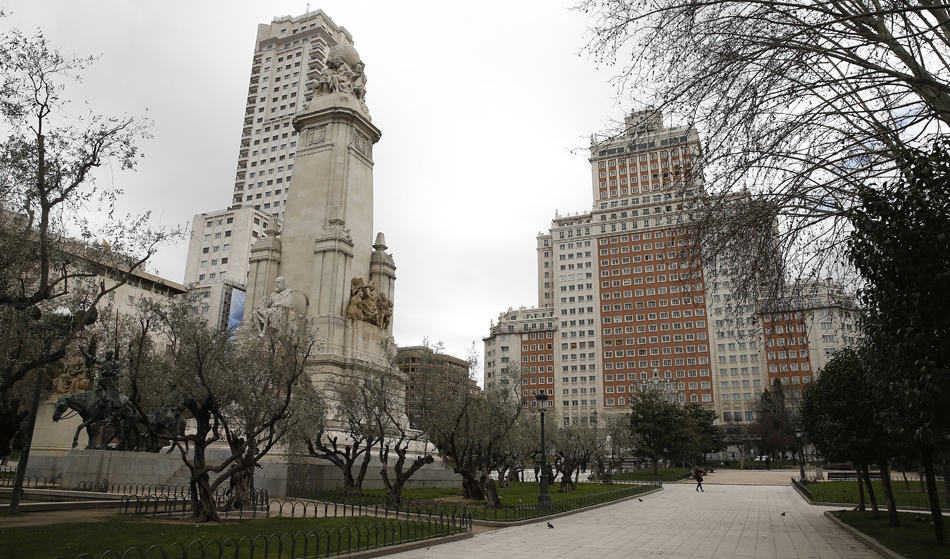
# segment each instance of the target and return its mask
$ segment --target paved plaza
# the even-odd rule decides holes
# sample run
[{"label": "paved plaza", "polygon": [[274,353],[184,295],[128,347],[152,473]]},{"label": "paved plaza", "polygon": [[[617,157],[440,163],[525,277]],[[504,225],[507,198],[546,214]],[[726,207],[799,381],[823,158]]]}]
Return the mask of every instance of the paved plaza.
[{"label": "paved plaza", "polygon": [[642,502],[635,499],[593,510],[552,519],[553,529],[549,529],[544,522],[481,533],[468,540],[400,553],[389,557],[402,559],[449,557],[453,559],[478,558],[510,559],[639,558],[689,559],[730,558],[746,559],[789,558],[815,559],[860,558],[877,559],[881,556],[822,516],[830,507],[808,505],[792,488],[788,479],[797,472],[789,470],[774,472],[739,472],[723,470],[709,475],[704,482],[706,493],[698,493],[693,482],[666,484],[663,490],[644,497]]}]

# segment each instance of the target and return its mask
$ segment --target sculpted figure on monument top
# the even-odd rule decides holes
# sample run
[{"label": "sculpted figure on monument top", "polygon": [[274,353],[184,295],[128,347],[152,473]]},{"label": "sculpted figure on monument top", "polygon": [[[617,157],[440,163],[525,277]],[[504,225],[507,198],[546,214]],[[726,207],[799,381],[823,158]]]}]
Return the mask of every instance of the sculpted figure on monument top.
[{"label": "sculpted figure on monument top", "polygon": [[329,50],[326,61],[326,69],[317,77],[313,91],[314,97],[335,93],[349,94],[356,98],[364,112],[368,112],[365,102],[366,87],[367,79],[365,72],[365,64],[361,61],[355,48],[349,45],[336,45]]}]

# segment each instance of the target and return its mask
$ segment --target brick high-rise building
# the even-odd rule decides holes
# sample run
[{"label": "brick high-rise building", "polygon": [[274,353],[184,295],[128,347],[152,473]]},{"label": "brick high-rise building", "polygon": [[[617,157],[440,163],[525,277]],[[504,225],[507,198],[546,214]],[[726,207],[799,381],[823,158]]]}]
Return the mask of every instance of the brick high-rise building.
[{"label": "brick high-rise building", "polygon": [[[823,354],[832,355],[836,348],[854,342],[854,317],[839,290],[833,300],[787,300],[788,313],[757,314],[754,305],[737,306],[726,275],[706,274],[714,263],[703,262],[701,247],[690,225],[691,210],[706,197],[698,161],[701,150],[698,133],[691,127],[665,127],[658,111],[648,110],[629,114],[622,134],[605,139],[591,138],[592,210],[555,217],[548,232],[537,236],[538,272],[538,307],[504,312],[485,338],[485,383],[488,390],[513,361],[519,362],[526,405],[534,405],[536,390],[554,391],[548,405],[560,415],[564,424],[588,422],[597,413],[624,412],[636,391],[657,390],[672,402],[700,404],[715,410],[721,421],[753,421],[758,398],[776,377],[800,396],[800,385],[809,381],[818,363],[814,355],[821,336]],[[788,314],[803,332],[789,338],[773,324],[762,324]],[[830,326],[829,306],[839,308],[840,328]],[[807,347],[773,351],[773,346],[788,344],[790,339]],[[552,348],[541,366],[541,335]],[[821,334],[822,329],[840,331],[843,335]],[[554,387],[541,382],[552,378]]]},{"label": "brick high-rise building", "polygon": [[[668,397],[681,402],[714,403],[710,363],[709,338],[700,254],[686,223],[690,201],[702,194],[701,176],[693,170],[694,159],[700,150],[698,134],[690,127],[665,128],[658,112],[646,111],[630,114],[621,135],[603,140],[592,138],[591,155],[593,206],[590,212],[555,217],[549,232],[538,237],[538,267],[539,314],[551,316],[546,322],[552,323],[554,395],[550,403],[566,422],[586,422],[596,412],[625,411],[631,394],[648,385],[659,386]],[[519,357],[529,376],[522,381],[529,396],[532,378],[530,356],[510,351],[514,342],[502,344],[498,337],[507,335],[503,315],[486,340],[486,388],[503,366],[502,358]],[[510,353],[497,352],[507,346]]]}]

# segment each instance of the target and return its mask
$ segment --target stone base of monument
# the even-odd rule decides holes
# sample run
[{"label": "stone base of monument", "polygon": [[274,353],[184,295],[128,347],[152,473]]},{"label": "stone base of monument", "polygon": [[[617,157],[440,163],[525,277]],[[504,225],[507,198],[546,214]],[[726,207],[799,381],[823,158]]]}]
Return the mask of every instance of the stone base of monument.
[{"label": "stone base of monument", "polygon": [[[31,452],[27,476],[62,476],[62,488],[77,489],[81,482],[107,482],[131,487],[116,489],[134,492],[134,485],[187,485],[189,474],[177,450],[170,454],[75,449],[62,453],[54,453],[35,450]],[[283,498],[317,490],[338,490],[343,488],[343,478],[339,469],[325,461],[298,457],[292,460],[278,452],[266,457],[255,473],[255,489],[267,489],[270,498]],[[426,487],[461,488],[461,478],[436,460],[417,471],[405,488]],[[366,490],[385,489],[379,474],[382,467],[374,455],[363,485]],[[227,457],[227,448],[211,448],[207,453],[209,464],[219,463]]]},{"label": "stone base of monument", "polygon": [[[55,400],[40,403],[31,448],[31,453],[41,453],[52,456],[64,456],[72,449],[72,441],[77,428],[83,420],[77,413],[69,411],[64,415],[68,418],[56,422],[52,420],[53,411],[55,407]],[[85,448],[88,443],[88,438],[85,429],[79,435],[77,448]]]}]

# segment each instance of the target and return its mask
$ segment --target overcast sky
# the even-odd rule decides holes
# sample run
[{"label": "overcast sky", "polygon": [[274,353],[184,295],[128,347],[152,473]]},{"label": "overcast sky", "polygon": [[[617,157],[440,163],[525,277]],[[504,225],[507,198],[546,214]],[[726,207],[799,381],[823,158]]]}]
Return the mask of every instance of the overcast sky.
[{"label": "overcast sky", "polygon": [[[500,310],[537,304],[535,236],[548,229],[555,210],[563,214],[591,209],[590,169],[586,151],[590,134],[602,131],[631,108],[631,102],[617,100],[608,68],[599,68],[583,50],[589,20],[566,0],[454,2],[337,1],[311,2],[310,10],[320,9],[351,32],[368,75],[367,104],[382,137],[375,149],[375,231],[383,231],[397,266],[394,330],[397,345],[418,345],[424,338],[445,343],[447,352],[462,358],[474,340],[481,355],[483,337]],[[300,16],[308,10],[306,2],[71,0],[0,1],[8,16],[0,21],[3,29],[43,30],[50,42],[65,53],[102,56],[67,92],[80,114],[84,100],[99,114],[146,114],[154,121],[154,138],[140,143],[145,157],[134,173],[104,168],[99,180],[125,190],[119,210],[136,213],[152,210],[154,226],[189,225],[194,214],[226,208],[231,199],[257,25],[282,15]],[[182,282],[187,242],[163,248],[154,260],[155,272],[171,280]]]}]

